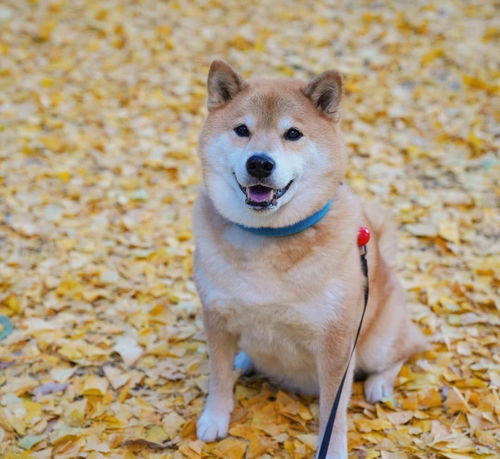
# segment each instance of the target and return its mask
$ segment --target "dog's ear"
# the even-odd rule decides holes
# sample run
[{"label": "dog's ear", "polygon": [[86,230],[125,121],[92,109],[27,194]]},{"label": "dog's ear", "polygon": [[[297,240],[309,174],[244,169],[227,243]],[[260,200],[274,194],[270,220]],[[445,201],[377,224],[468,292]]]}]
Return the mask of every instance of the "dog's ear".
[{"label": "dog's ear", "polygon": [[343,92],[343,87],[342,76],[340,72],[333,70],[329,70],[317,76],[308,84],[304,90],[304,94],[312,101],[316,108],[336,122],[340,120],[340,104]]},{"label": "dog's ear", "polygon": [[243,89],[246,85],[242,77],[228,64],[221,60],[214,60],[210,67],[207,84],[208,94],[207,105],[209,112],[233,99],[235,95]]}]

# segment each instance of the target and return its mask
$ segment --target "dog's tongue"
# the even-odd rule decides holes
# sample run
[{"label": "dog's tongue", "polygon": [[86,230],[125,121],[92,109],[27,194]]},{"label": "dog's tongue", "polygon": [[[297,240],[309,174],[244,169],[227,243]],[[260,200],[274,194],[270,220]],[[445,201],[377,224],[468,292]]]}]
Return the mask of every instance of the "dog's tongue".
[{"label": "dog's tongue", "polygon": [[269,201],[273,198],[273,189],[271,188],[260,185],[256,185],[248,188],[247,192],[249,200],[259,203]]}]

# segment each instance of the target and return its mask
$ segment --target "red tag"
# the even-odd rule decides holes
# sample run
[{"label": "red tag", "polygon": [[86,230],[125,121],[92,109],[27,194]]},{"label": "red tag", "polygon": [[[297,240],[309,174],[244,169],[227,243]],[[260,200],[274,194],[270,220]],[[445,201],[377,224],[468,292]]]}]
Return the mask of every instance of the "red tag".
[{"label": "red tag", "polygon": [[364,246],[369,242],[370,238],[370,232],[368,228],[364,226],[360,226],[362,227],[359,227],[358,234],[357,243],[360,247]]}]

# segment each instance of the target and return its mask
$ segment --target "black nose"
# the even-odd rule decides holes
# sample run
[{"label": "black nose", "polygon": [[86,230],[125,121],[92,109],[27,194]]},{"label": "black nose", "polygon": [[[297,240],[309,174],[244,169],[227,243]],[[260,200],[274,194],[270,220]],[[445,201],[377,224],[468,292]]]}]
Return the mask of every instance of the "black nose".
[{"label": "black nose", "polygon": [[247,160],[246,167],[248,173],[252,176],[259,179],[264,178],[270,176],[275,166],[275,162],[272,158],[265,154],[254,154]]}]

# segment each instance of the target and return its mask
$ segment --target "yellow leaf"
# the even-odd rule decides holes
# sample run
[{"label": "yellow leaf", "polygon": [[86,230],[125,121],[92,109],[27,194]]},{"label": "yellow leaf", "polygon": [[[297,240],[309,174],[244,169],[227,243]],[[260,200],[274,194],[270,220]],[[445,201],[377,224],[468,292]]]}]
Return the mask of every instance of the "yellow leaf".
[{"label": "yellow leaf", "polygon": [[491,94],[497,94],[499,91],[499,85],[494,83],[490,83],[481,78],[473,76],[467,75],[463,75],[462,79],[464,83],[468,86],[473,89],[477,89],[482,90]]},{"label": "yellow leaf", "polygon": [[56,25],[53,21],[49,21],[42,23],[39,27],[38,32],[38,36],[39,40],[44,41],[46,41],[50,39],[52,32]]},{"label": "yellow leaf", "polygon": [[117,341],[114,347],[114,350],[119,353],[123,360],[126,365],[128,366],[132,365],[135,361],[141,357],[143,353],[143,348],[138,345],[134,337],[130,336],[121,336]]},{"label": "yellow leaf", "polygon": [[66,183],[70,181],[72,177],[72,175],[69,171],[65,170],[64,170],[57,172],[56,176],[64,183]]},{"label": "yellow leaf", "polygon": [[469,408],[465,400],[461,395],[456,388],[452,388],[448,394],[448,396],[445,402],[445,405],[449,411],[453,413],[463,411],[461,412],[469,411]]},{"label": "yellow leaf", "polygon": [[444,220],[439,223],[438,228],[438,234],[444,239],[457,244],[460,242],[460,238],[459,234],[458,225],[456,221]]},{"label": "yellow leaf", "polygon": [[52,150],[50,151],[58,152],[62,151],[63,147],[63,144],[60,138],[53,136],[45,136],[40,138],[40,140],[44,145],[47,149]]},{"label": "yellow leaf", "polygon": [[243,440],[233,438],[229,437],[221,441],[212,452],[214,454],[218,457],[222,459],[241,459],[244,457],[247,446],[247,443]]},{"label": "yellow leaf", "polygon": [[38,403],[34,402],[30,400],[24,399],[23,402],[24,406],[26,410],[26,414],[25,419],[29,421],[40,416],[42,412],[42,405]]},{"label": "yellow leaf", "polygon": [[65,275],[62,279],[59,285],[56,290],[56,294],[60,296],[66,296],[70,297],[74,299],[81,299],[83,295],[85,288],[83,284],[75,277],[71,275]]},{"label": "yellow leaf", "polygon": [[316,450],[316,445],[318,440],[318,436],[315,434],[299,434],[295,436],[297,437],[296,438],[312,450]]},{"label": "yellow leaf", "polygon": [[104,366],[104,373],[114,389],[118,389],[127,383],[130,379],[131,375],[127,372],[123,372],[117,368],[110,365]]},{"label": "yellow leaf", "polygon": [[17,296],[10,294],[3,302],[3,303],[6,307],[12,311],[12,314],[18,314],[22,311],[22,307],[20,302]]},{"label": "yellow leaf", "polygon": [[483,444],[487,444],[493,447],[497,446],[497,441],[494,435],[490,432],[483,430],[477,430],[473,433],[479,441]]},{"label": "yellow leaf", "polygon": [[253,44],[253,43],[241,35],[237,34],[232,38],[230,42],[229,42],[231,46],[242,51],[252,48]]},{"label": "yellow leaf", "polygon": [[162,425],[166,432],[169,437],[170,438],[174,437],[181,428],[185,422],[184,418],[183,418],[178,414],[172,410],[167,416],[162,419]]},{"label": "yellow leaf", "polygon": [[148,428],[146,434],[146,440],[158,443],[162,443],[169,438],[169,435],[165,431],[162,426],[156,425]]},{"label": "yellow leaf", "polygon": [[187,231],[182,231],[177,235],[177,239],[182,242],[183,241],[191,240],[192,236],[191,232],[186,230]]},{"label": "yellow leaf", "polygon": [[75,367],[57,367],[59,368],[54,368],[50,370],[50,374],[52,378],[56,381],[60,383],[64,382],[71,377],[71,375],[75,372],[77,368]]},{"label": "yellow leaf", "polygon": [[96,395],[100,396],[104,395],[108,387],[108,380],[105,378],[98,377],[94,375],[89,375],[86,379],[83,386],[83,391],[84,395]]},{"label": "yellow leaf", "polygon": [[389,421],[381,419],[374,419],[358,418],[353,421],[355,425],[359,431],[365,433],[365,432],[378,431],[388,429],[392,427],[391,423]]},{"label": "yellow leaf", "polygon": [[81,432],[81,428],[75,428],[64,425],[55,431],[51,436],[51,440],[55,446],[75,439]]},{"label": "yellow leaf", "polygon": [[407,459],[408,457],[409,456],[405,453],[395,452],[381,451],[381,459]]},{"label": "yellow leaf", "polygon": [[84,414],[80,411],[76,410],[72,410],[67,417],[67,422],[69,426],[74,427],[81,427],[85,424],[85,419]]},{"label": "yellow leaf", "polygon": [[428,408],[437,407],[442,405],[442,401],[440,393],[435,389],[431,389],[426,393],[424,397],[420,399],[420,405],[424,408]]},{"label": "yellow leaf", "polygon": [[202,450],[204,443],[198,440],[194,441],[190,441],[187,445],[182,445],[179,449],[179,451],[190,459],[197,459],[201,458]]},{"label": "yellow leaf", "polygon": [[500,29],[494,26],[490,26],[485,29],[482,39],[483,41],[487,42],[500,39]]},{"label": "yellow leaf", "polygon": [[455,385],[459,388],[484,388],[488,386],[488,384],[484,381],[477,378],[469,378],[462,380],[458,380]]},{"label": "yellow leaf", "polygon": [[[387,413],[386,415],[388,419],[392,424],[397,425],[404,424],[411,420],[413,416],[413,412],[411,411],[401,411],[397,412]],[[417,407],[415,407],[416,411]]]},{"label": "yellow leaf", "polygon": [[83,357],[81,353],[72,345],[68,344],[64,344],[59,348],[58,352],[60,355],[71,361],[77,361]]},{"label": "yellow leaf", "polygon": [[436,59],[444,56],[444,53],[443,49],[439,48],[435,48],[424,55],[422,56],[421,61],[421,62],[424,66],[428,64]]}]

